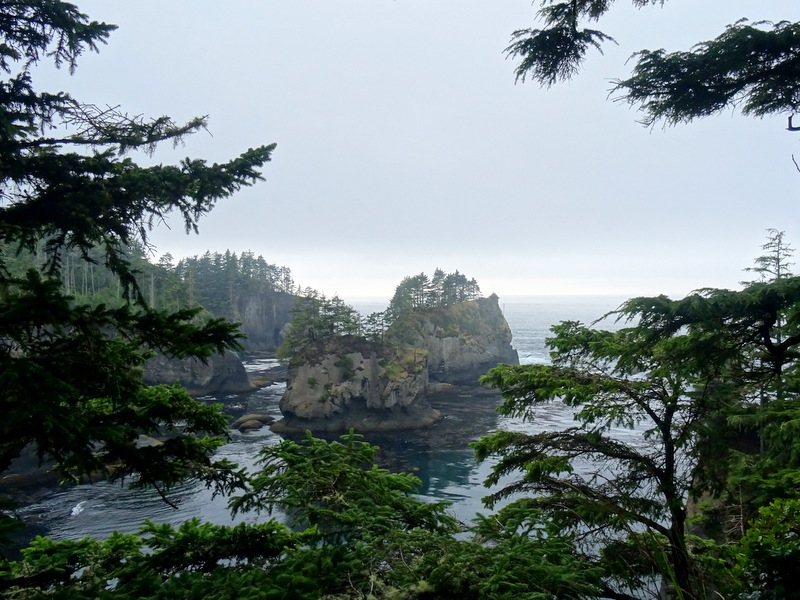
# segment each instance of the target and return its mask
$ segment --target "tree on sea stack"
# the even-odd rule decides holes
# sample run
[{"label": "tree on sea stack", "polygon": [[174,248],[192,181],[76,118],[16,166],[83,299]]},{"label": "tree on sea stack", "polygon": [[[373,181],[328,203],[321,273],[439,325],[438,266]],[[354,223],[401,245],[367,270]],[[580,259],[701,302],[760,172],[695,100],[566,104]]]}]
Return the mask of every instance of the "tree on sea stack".
[{"label": "tree on sea stack", "polygon": [[287,364],[307,345],[318,340],[322,340],[345,335],[360,335],[362,328],[361,318],[358,312],[336,295],[330,298],[314,290],[307,290],[305,295],[298,297],[292,312],[293,313],[288,332],[276,353],[277,358]]},{"label": "tree on sea stack", "polygon": [[[0,1],[0,236],[0,314],[0,473],[29,445],[67,481],[103,472],[163,491],[176,482],[192,476],[227,489],[239,483],[239,476],[229,463],[208,458],[220,442],[227,429],[226,421],[216,408],[194,401],[180,387],[146,387],[141,382],[140,366],[156,349],[170,356],[203,358],[237,345],[237,328],[219,319],[195,324],[196,311],[162,312],[149,307],[137,284],[127,249],[135,243],[147,247],[149,231],[173,211],[181,215],[187,232],[196,231],[198,221],[219,200],[262,178],[259,170],[269,159],[273,145],[251,149],[227,163],[215,164],[188,158],[175,165],[139,166],[132,156],[151,153],[163,142],[173,144],[207,125],[202,117],[180,125],[165,117],[149,119],[81,102],[63,91],[39,91],[34,84],[35,67],[44,60],[74,72],[79,55],[103,45],[116,26],[92,21],[70,3],[56,0]],[[59,282],[65,255],[76,250],[85,262],[100,262],[120,279],[127,303],[120,307],[80,305],[67,295]],[[40,251],[38,268],[16,277],[5,267],[15,251]],[[163,445],[137,448],[139,434],[170,433]]]}]

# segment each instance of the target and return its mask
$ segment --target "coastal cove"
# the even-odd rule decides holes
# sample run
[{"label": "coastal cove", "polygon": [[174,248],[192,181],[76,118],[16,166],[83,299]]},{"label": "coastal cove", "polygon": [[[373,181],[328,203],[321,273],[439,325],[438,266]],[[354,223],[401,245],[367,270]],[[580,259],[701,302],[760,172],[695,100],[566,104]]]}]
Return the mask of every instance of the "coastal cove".
[{"label": "coastal cove", "polygon": [[[490,470],[490,464],[477,464],[469,444],[483,435],[499,429],[562,429],[572,421],[570,412],[557,404],[547,407],[530,423],[499,416],[494,409],[500,402],[499,394],[489,389],[461,387],[451,394],[437,395],[430,402],[445,415],[440,423],[428,429],[366,434],[365,439],[381,448],[379,459],[381,466],[394,471],[411,472],[421,479],[420,496],[452,501],[452,512],[463,521],[468,521],[483,509],[480,499],[489,492],[482,484]],[[57,539],[75,539],[89,536],[104,538],[116,530],[124,532],[136,531],[144,520],[177,524],[193,517],[220,524],[232,523],[225,498],[211,498],[211,493],[199,484],[185,484],[175,489],[169,497],[180,507],[177,511],[167,505],[153,492],[134,490],[102,483],[60,488],[21,510],[19,515],[32,524],[29,534],[49,535]],[[548,357],[545,342],[550,326],[562,320],[578,320],[589,323],[617,307],[626,298],[617,296],[540,296],[536,297],[500,298],[500,305],[512,331],[512,344],[518,352],[521,363],[547,363]],[[269,414],[277,419],[281,417],[278,405],[286,384],[280,383],[251,392],[202,399],[223,404],[225,413],[235,418],[248,412]],[[252,470],[256,468],[254,457],[262,446],[276,443],[283,438],[265,428],[259,431],[246,433],[232,431],[233,441],[221,449],[218,454]],[[277,365],[276,361],[259,359],[246,362],[246,368],[261,373]],[[356,301],[353,307],[366,314],[386,307],[375,301]],[[235,521],[257,522],[269,517],[245,513]],[[338,433],[318,436],[335,439]],[[619,436],[632,435],[626,431],[619,431]]]}]

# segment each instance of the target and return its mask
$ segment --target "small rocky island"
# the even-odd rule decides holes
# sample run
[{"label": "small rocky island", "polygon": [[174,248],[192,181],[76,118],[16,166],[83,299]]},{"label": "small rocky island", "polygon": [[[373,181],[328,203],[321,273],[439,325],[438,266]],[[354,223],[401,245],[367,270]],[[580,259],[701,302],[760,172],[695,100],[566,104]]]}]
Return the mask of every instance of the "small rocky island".
[{"label": "small rocky island", "polygon": [[519,364],[518,352],[511,346],[512,336],[510,328],[499,306],[499,298],[493,293],[490,297],[455,303],[434,308],[404,312],[392,325],[387,332],[388,338],[400,344],[425,349],[428,355],[428,370],[431,381],[477,386],[479,378],[499,363],[510,364]]},{"label": "small rocky island", "polygon": [[313,342],[304,348],[295,365],[289,368],[286,391],[279,405],[284,418],[273,425],[272,429],[277,432],[300,431],[346,431],[350,428],[372,431],[410,429],[431,425],[441,418],[441,414],[430,406],[427,395],[428,380],[426,351],[408,347],[392,346],[371,341],[359,336],[346,335]]},{"label": "small rocky island", "polygon": [[[300,302],[283,350],[283,357],[288,364],[287,388],[279,406],[284,418],[271,426],[275,432],[312,431],[379,431],[412,429],[430,426],[443,417],[429,403],[435,384],[479,385],[478,378],[497,363],[518,364],[518,355],[511,345],[511,332],[494,294],[487,298],[473,297],[455,301],[414,306],[401,292],[419,298],[401,284],[386,313],[368,316],[365,322],[373,327],[362,327],[356,312],[338,299],[312,298]],[[355,334],[360,329],[368,329],[365,336]],[[464,280],[475,291],[478,284]]]}]

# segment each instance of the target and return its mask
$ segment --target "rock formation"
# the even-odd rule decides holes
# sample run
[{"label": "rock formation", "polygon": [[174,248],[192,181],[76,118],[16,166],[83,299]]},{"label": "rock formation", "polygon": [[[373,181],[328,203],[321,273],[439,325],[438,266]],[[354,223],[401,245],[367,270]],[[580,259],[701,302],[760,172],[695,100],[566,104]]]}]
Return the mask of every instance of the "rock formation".
[{"label": "rock formation", "polygon": [[[148,384],[180,383],[194,396],[213,394],[237,393],[254,389],[238,356],[232,352],[227,352],[223,356],[213,355],[206,364],[196,359],[179,360],[158,356],[148,361],[145,366],[144,382]],[[240,323],[240,330],[247,337],[241,341],[245,352],[260,352],[273,353],[282,342],[284,329],[291,320],[295,296],[281,292],[256,293],[244,292],[234,298],[234,314],[225,317]]]},{"label": "rock formation", "polygon": [[387,333],[389,339],[399,343],[424,349],[428,355],[428,372],[432,381],[469,385],[477,385],[480,377],[499,363],[510,364],[519,364],[518,352],[511,347],[512,334],[509,326],[499,306],[498,297],[492,293],[490,297],[428,309],[417,309],[404,314],[394,322]]},{"label": "rock formation", "polygon": [[274,352],[283,340],[282,332],[292,318],[292,311],[295,301],[295,296],[282,292],[271,292],[267,293],[241,293],[234,298],[234,313],[230,318],[241,324],[240,329],[247,337],[242,342],[246,352]]},{"label": "rock formation", "polygon": [[144,370],[143,381],[149,385],[181,383],[192,396],[215,394],[239,393],[254,389],[239,357],[236,353],[228,351],[221,355],[213,355],[204,363],[197,359],[171,359],[163,355],[159,355],[148,360]]},{"label": "rock formation", "polygon": [[426,352],[412,348],[397,348],[371,342],[359,337],[346,335],[318,341],[308,345],[290,364],[286,391],[279,405],[284,418],[272,426],[273,431],[346,431],[351,427],[358,431],[371,431],[409,429],[431,425],[442,417],[429,405],[427,398],[427,383]]},{"label": "rock formation", "polygon": [[272,416],[260,413],[249,413],[239,417],[231,423],[231,429],[236,429],[242,432],[256,431],[267,425],[271,425],[275,420]]}]

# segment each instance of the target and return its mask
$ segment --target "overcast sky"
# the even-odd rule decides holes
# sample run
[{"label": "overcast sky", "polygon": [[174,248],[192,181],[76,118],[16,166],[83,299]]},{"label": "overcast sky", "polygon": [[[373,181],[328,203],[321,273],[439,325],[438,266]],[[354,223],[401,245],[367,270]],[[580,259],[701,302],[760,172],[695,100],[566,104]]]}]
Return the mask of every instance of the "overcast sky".
[{"label": "overcast sky", "polygon": [[577,80],[546,90],[533,83],[514,83],[513,63],[502,54],[513,30],[535,25],[536,0],[411,0],[75,0],[83,13],[120,26],[100,53],[82,57],[76,74],[47,74],[47,87],[70,90],[78,99],[155,117],[166,113],[178,120],[209,114],[209,133],[196,134],[182,147],[157,153],[157,160],[170,163],[186,156],[224,162],[250,147],[276,142],[277,148],[264,172],[266,180],[224,201],[200,225],[200,235],[185,235],[179,222],[153,233],[158,255],[252,250],[270,262],[290,267],[296,282],[348,300],[369,296],[389,297],[402,277],[441,268],[476,278],[484,294],[514,295],[575,293],[679,296],[702,286],[736,287],[764,243],[767,228],[785,229],[789,243],[800,246],[800,177],[791,160],[794,152],[800,161],[800,134],[787,132],[785,115],[759,120],[730,113],[670,129],[641,127],[631,107],[606,100],[612,78],[627,76],[626,59],[639,48],[681,50],[713,37],[738,18],[800,20],[800,3],[783,0],[671,0],[663,6],[637,10],[624,0],[597,26],[620,42],[592,55]]}]

